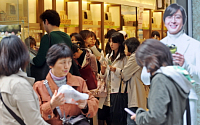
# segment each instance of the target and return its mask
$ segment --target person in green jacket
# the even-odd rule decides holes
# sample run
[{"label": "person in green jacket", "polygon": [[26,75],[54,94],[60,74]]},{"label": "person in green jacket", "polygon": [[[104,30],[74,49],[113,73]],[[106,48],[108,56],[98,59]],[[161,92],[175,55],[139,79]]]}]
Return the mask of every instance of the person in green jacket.
[{"label": "person in green jacket", "polygon": [[[64,32],[60,31],[59,27],[60,25],[60,18],[58,13],[54,10],[47,10],[40,15],[40,19],[42,20],[44,29],[47,33],[42,38],[40,42],[40,47],[37,54],[33,59],[31,62],[31,63],[37,67],[42,67],[46,62],[46,55],[48,50],[52,45],[60,43],[64,43],[68,45],[70,49],[72,46],[72,44],[70,36]],[[78,69],[76,65],[76,64],[73,63],[70,72],[71,73],[75,75],[80,75],[78,71],[79,70],[72,70],[74,69]],[[31,75],[33,75],[32,73]],[[45,79],[44,77],[43,79]],[[37,79],[36,80],[37,82]]]}]

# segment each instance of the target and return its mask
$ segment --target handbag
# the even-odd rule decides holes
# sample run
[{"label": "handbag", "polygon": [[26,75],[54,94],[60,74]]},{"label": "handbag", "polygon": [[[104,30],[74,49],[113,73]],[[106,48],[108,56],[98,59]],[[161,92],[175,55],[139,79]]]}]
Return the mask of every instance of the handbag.
[{"label": "handbag", "polygon": [[97,89],[93,89],[89,91],[94,95],[92,96],[99,97],[106,97],[107,95],[107,91],[106,84],[103,78],[102,80],[99,75],[98,73],[97,78]]},{"label": "handbag", "polygon": [[127,87],[127,81],[125,85],[126,85],[124,93],[121,93],[121,85],[123,84],[122,81],[121,79],[121,81],[118,93],[116,93],[110,94],[110,105],[111,125],[126,125],[127,123],[127,114],[124,110],[124,108],[127,108],[128,106],[128,102]]},{"label": "handbag", "polygon": [[14,113],[9,107],[5,104],[1,95],[1,91],[0,94],[0,98],[6,108],[9,112],[16,120],[20,125],[26,125],[23,120]]},{"label": "handbag", "polygon": [[81,68],[79,70],[80,73],[82,78],[85,80],[88,88],[88,90],[96,89],[97,87],[97,80],[94,73],[93,72],[90,65],[89,64],[84,67],[81,67],[79,63],[77,61],[78,64]]},{"label": "handbag", "polygon": [[[39,67],[34,65],[31,65],[30,72],[31,70],[30,75],[31,77],[35,78],[35,82],[38,81],[44,80],[46,77],[50,69],[46,62],[46,59],[45,62],[42,66]],[[49,47],[50,49],[51,45],[50,35],[48,36],[49,40]]]},{"label": "handbag", "polygon": [[[67,117],[66,119],[65,113],[65,111],[63,116],[59,107],[58,105],[56,108],[56,109],[59,115],[61,120],[62,120],[62,124],[65,125],[90,125],[88,119],[88,117],[87,119],[84,115],[80,114],[82,115]],[[47,80],[44,80],[43,84],[44,84],[47,89],[50,96],[51,98],[53,95],[53,94],[50,88]]]}]

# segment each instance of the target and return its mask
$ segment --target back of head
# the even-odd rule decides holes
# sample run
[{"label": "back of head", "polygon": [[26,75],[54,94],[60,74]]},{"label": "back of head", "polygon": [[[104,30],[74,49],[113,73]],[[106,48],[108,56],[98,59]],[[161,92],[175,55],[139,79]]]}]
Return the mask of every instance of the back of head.
[{"label": "back of head", "polygon": [[0,76],[8,76],[12,74],[14,74],[18,72],[20,68],[24,69],[28,63],[29,61],[29,55],[28,50],[26,46],[17,36],[13,35],[7,37],[5,37],[1,40],[0,47]]},{"label": "back of head", "polygon": [[79,45],[75,43],[72,43],[72,50],[73,54],[79,51],[77,50],[80,49]]},{"label": "back of head", "polygon": [[28,48],[30,44],[30,47],[36,46],[36,40],[31,36],[30,36],[25,39],[25,43],[27,46]]},{"label": "back of head", "polygon": [[135,52],[137,48],[140,44],[140,43],[137,38],[133,37],[130,38],[125,41],[124,42],[123,44],[127,46],[128,50],[128,52],[133,53]]},{"label": "back of head", "polygon": [[60,23],[60,17],[58,13],[54,10],[47,10],[40,15],[40,19],[45,23],[46,18],[47,19],[50,25],[51,24],[52,26],[56,26],[59,27]]},{"label": "back of head", "polygon": [[46,56],[46,61],[49,66],[54,66],[58,59],[69,57],[71,58],[73,57],[71,49],[64,43],[58,43],[60,44],[55,44],[49,48],[49,49]]},{"label": "back of head", "polygon": [[141,67],[145,66],[151,73],[157,70],[162,66],[166,66],[173,65],[173,61],[171,53],[168,47],[159,41],[155,39],[147,39],[137,48],[136,53],[136,60],[139,66],[140,65]]},{"label": "back of head", "polygon": [[105,36],[105,38],[109,39],[113,33],[118,32],[116,30],[112,29],[110,30],[109,30]]},{"label": "back of head", "polygon": [[156,36],[160,38],[160,33],[157,31],[153,31],[151,35],[152,38]]}]

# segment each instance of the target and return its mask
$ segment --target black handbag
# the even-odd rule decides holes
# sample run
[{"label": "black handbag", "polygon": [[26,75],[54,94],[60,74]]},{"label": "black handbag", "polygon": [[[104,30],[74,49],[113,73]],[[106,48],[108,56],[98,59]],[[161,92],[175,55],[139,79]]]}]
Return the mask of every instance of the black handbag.
[{"label": "black handbag", "polygon": [[[46,79],[46,77],[50,69],[46,62],[46,59],[45,62],[42,66],[39,67],[34,65],[31,65],[30,70],[31,71],[30,76],[34,78],[35,78],[35,82],[38,81],[40,81]],[[51,42],[50,35],[48,36],[49,40],[49,49],[51,46]]]},{"label": "black handbag", "polygon": [[121,85],[123,84],[122,81],[124,80],[121,80],[121,81],[118,93],[116,93],[110,94],[110,109],[111,121],[111,125],[126,125],[127,123],[127,113],[124,111],[125,110],[123,109],[128,107],[128,101],[127,86],[127,81],[125,85],[126,85],[124,93],[121,93]]}]

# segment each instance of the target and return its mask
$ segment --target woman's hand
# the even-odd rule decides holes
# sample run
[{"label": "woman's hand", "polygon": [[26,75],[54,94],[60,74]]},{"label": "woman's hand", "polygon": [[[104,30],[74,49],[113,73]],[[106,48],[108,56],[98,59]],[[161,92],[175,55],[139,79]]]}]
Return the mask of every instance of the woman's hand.
[{"label": "woman's hand", "polygon": [[81,109],[85,109],[87,105],[87,100],[80,100],[76,101],[78,103],[78,107]]},{"label": "woman's hand", "polygon": [[131,116],[131,119],[135,121],[136,119],[136,114],[135,114]]},{"label": "woman's hand", "polygon": [[63,105],[66,101],[64,98],[64,94],[63,93],[59,93],[57,96],[57,91],[56,89],[50,101],[50,104],[53,111],[57,106]]},{"label": "woman's hand", "polygon": [[102,65],[101,66],[101,72],[103,76],[105,73],[106,67],[107,69],[107,65],[106,61],[103,61]]},{"label": "woman's hand", "polygon": [[184,59],[184,55],[181,54],[177,52],[174,54],[172,54],[173,59],[173,63],[174,61],[176,65],[177,63],[179,66],[183,66],[185,60]]},{"label": "woman's hand", "polygon": [[116,67],[110,66],[108,67],[110,67],[110,71],[116,72],[114,71],[116,71]]}]

